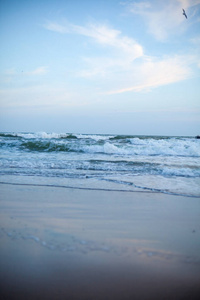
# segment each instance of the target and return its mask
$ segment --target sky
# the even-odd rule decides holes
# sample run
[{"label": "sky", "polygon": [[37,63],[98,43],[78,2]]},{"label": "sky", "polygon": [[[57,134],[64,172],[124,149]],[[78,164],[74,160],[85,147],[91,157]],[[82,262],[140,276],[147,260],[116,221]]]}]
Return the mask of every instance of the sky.
[{"label": "sky", "polygon": [[[158,135],[173,135],[194,136],[200,133],[200,0],[153,0],[149,1],[113,0],[18,0],[0,0],[0,132],[53,132],[109,134]],[[181,13],[184,7],[188,19]]]}]

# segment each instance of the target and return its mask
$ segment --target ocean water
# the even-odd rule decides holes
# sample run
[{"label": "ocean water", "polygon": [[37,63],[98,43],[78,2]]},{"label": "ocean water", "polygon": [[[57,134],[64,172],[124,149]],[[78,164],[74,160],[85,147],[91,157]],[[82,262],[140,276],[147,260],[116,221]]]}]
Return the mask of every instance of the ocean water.
[{"label": "ocean water", "polygon": [[31,184],[51,186],[59,186],[65,188],[77,188],[84,189],[132,191],[158,192],[191,197],[200,197],[200,140],[193,137],[142,136],[122,135],[104,135],[56,133],[49,133],[42,132],[38,133],[0,133],[0,182],[4,182],[10,184]]}]

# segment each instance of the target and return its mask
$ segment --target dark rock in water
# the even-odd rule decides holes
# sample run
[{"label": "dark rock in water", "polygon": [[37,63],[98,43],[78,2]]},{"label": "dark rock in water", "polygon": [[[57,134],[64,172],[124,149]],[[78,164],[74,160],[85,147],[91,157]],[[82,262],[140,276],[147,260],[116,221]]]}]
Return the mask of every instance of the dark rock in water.
[{"label": "dark rock in water", "polygon": [[200,135],[198,135],[197,134],[196,139],[200,139]]}]

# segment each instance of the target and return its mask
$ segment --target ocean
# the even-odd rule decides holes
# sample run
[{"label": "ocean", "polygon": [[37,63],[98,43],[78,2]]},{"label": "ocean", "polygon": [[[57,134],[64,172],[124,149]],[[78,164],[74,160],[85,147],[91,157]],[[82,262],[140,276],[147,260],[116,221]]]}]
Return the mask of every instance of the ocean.
[{"label": "ocean", "polygon": [[200,197],[200,140],[192,137],[147,136],[104,134],[87,134],[53,133],[40,132],[38,133],[0,133],[0,183],[15,184],[53,186],[65,188],[90,189],[97,190],[109,190],[129,192],[147,192],[151,193],[155,192],[192,197]]}]

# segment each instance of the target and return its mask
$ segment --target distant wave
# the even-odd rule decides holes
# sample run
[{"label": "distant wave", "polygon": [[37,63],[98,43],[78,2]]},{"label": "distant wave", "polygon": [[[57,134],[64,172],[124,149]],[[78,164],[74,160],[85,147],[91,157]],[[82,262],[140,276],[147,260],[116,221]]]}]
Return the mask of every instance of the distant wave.
[{"label": "distant wave", "polygon": [[0,133],[0,137],[11,138],[16,138],[33,139],[75,139],[77,138],[76,135],[71,134],[67,134],[61,133],[62,134],[53,133],[40,132],[36,133]]},{"label": "distant wave", "polygon": [[14,138],[18,137],[18,134],[13,134],[15,133],[11,134],[13,133],[0,133],[0,137],[7,138]]},{"label": "distant wave", "polygon": [[[97,153],[127,156],[131,155],[153,156],[185,156],[200,157],[200,149],[199,140],[190,138],[162,137],[148,137],[124,136],[118,135],[114,136],[108,135],[93,135],[54,133],[48,133],[43,132],[39,133],[0,133],[0,147],[16,147],[25,150],[33,151],[58,152],[92,153]],[[14,143],[17,138],[18,142]]]},{"label": "distant wave", "polygon": [[[121,140],[127,141],[132,139],[139,140],[146,140],[150,139],[157,140],[167,140],[173,138],[173,137],[167,136],[146,136],[140,135],[142,136],[128,135],[119,135],[99,134],[85,134],[65,133],[48,133],[44,132],[28,133],[24,133],[22,132],[18,133],[14,133],[10,132],[6,133],[0,132],[0,137],[5,137],[14,138],[18,137],[26,139],[72,139],[92,139],[97,141],[98,140],[105,140],[116,141]],[[192,138],[194,137],[174,137],[176,139]]]}]

